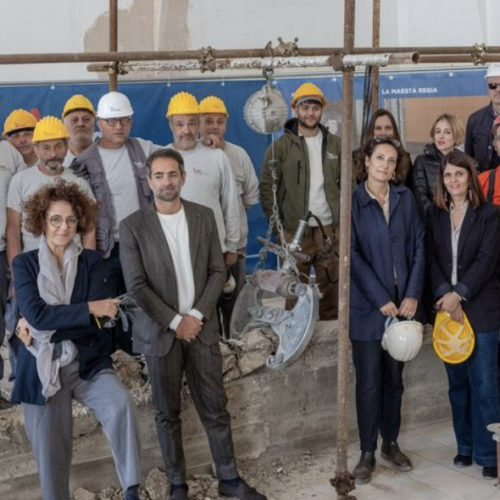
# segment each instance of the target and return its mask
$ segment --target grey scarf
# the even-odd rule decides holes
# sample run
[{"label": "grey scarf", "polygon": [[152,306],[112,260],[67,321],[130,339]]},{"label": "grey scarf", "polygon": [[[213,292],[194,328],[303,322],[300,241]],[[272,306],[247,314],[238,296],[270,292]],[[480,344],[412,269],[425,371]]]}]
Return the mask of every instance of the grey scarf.
[{"label": "grey scarf", "polygon": [[[50,250],[43,235],[41,236],[39,248],[39,260],[40,270],[37,281],[40,297],[49,305],[70,304],[78,267],[78,257],[83,248],[73,240],[65,250],[63,260],[63,270],[59,270],[57,259]],[[50,341],[56,330],[41,331],[29,325],[31,335],[34,340],[32,345],[27,348],[36,358],[38,375],[42,384],[42,393],[44,397],[49,398],[55,394],[60,388],[59,369],[71,363],[77,357],[77,350],[72,341],[61,341],[62,352],[61,356],[54,359],[54,352],[55,344]]]}]

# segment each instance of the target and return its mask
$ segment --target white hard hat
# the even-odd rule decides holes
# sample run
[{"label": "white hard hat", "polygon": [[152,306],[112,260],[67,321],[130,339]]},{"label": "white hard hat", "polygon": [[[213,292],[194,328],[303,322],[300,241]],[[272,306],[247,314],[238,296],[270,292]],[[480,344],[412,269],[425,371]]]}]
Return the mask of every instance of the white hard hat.
[{"label": "white hard hat", "polygon": [[382,338],[382,346],[395,360],[404,362],[409,361],[415,358],[419,352],[422,345],[423,337],[423,325],[416,321],[399,321],[395,318],[388,318],[386,321],[386,328]]},{"label": "white hard hat", "polygon": [[487,73],[485,77],[486,79],[492,77],[500,77],[500,64],[496,63],[495,63],[488,65]]},{"label": "white hard hat", "polygon": [[97,113],[97,117],[103,119],[127,117],[132,116],[134,112],[129,99],[122,93],[112,91],[102,96],[98,104]]}]

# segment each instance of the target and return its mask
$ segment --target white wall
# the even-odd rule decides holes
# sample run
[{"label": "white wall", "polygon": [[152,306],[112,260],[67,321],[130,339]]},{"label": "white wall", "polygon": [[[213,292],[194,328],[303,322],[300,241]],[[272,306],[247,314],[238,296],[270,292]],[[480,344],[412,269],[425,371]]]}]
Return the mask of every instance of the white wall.
[{"label": "white wall", "polygon": [[[343,18],[344,0],[277,0],[273,2],[265,0],[119,0],[120,50],[166,50],[197,49],[209,45],[218,49],[243,48],[263,48],[270,39],[274,46],[279,35],[287,42],[299,37],[299,47],[340,47],[343,42]],[[2,2],[2,14],[0,18],[0,54],[59,52],[105,51],[108,47],[108,0],[17,0]],[[483,42],[489,45],[500,45],[500,32],[497,21],[500,17],[500,1],[494,0],[382,0],[381,46],[435,46],[470,45]],[[0,66],[0,83],[16,82],[97,80],[98,75],[87,73],[85,64],[53,65]],[[356,5],[356,45],[370,47],[372,36],[372,0],[357,0]]]}]

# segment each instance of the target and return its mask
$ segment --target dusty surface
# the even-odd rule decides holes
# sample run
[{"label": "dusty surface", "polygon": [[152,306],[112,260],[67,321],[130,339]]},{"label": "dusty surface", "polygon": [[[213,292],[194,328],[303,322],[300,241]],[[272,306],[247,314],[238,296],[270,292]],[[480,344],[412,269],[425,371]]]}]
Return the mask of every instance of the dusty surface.
[{"label": "dusty surface", "polygon": [[[266,464],[247,465],[240,468],[241,474],[250,484],[265,493],[272,500],[302,500],[314,498],[314,494],[301,491],[304,487],[304,481],[328,486],[331,490],[333,499],[334,489],[329,484],[329,480],[334,474],[333,450],[328,449],[323,451],[314,453],[306,451],[301,454],[287,457],[282,457]],[[194,475],[188,480],[190,500],[227,500],[227,497],[218,496],[218,481],[212,475]],[[141,500],[162,500],[167,498],[168,488],[168,482],[164,473],[156,469],[149,473],[141,490]],[[74,500],[122,500],[122,492],[118,489],[108,489],[95,493],[81,489],[74,495]],[[292,497],[292,492],[296,492]]]}]

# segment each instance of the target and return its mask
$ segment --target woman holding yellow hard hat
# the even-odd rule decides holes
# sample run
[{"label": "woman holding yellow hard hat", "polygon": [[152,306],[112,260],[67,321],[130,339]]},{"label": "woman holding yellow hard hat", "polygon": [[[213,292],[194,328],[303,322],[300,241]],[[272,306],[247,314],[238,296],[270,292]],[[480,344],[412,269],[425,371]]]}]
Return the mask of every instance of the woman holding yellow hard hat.
[{"label": "woman holding yellow hard hat", "polygon": [[[474,160],[464,153],[456,150],[445,155],[439,171],[436,195],[433,206],[428,210],[427,230],[429,269],[435,309],[447,313],[454,322],[447,330],[450,335],[451,344],[465,346],[461,355],[451,348],[448,359],[445,350],[438,355],[444,359],[449,382],[449,397],[452,408],[454,429],[457,443],[457,454],[453,460],[456,467],[470,466],[474,462],[483,468],[483,476],[487,478],[497,477],[496,444],[485,427],[500,420],[497,380],[497,361],[500,325],[500,285],[498,277],[500,251],[500,215],[497,209],[485,200],[478,183]],[[476,338],[463,343],[471,327]],[[436,324],[436,330],[444,329],[439,317]]]}]

